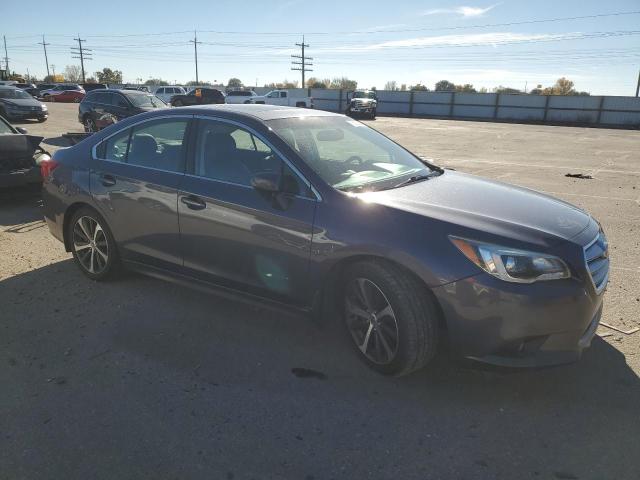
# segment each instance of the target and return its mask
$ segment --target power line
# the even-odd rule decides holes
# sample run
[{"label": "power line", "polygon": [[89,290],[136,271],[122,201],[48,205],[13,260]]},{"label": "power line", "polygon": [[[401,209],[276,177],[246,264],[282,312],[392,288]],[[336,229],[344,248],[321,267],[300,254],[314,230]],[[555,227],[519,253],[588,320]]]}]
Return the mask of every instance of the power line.
[{"label": "power line", "polygon": [[45,42],[45,37],[43,33],[42,38],[42,42],[39,42],[39,44],[43,46],[45,58],[47,74],[47,76],[50,76],[48,60],[47,53],[47,49],[46,47],[51,44]]},{"label": "power line", "polygon": [[306,62],[309,60],[313,60],[313,57],[305,57],[305,47],[309,47],[309,45],[304,43],[304,34],[302,37],[302,43],[297,43],[294,45],[301,47],[301,55],[291,55],[291,57],[295,59],[290,63],[295,66],[291,67],[291,71],[301,71],[302,83],[301,87],[305,89],[305,73],[313,71],[312,69],[305,68],[308,66],[312,66],[312,63]]},{"label": "power line", "polygon": [[[305,32],[306,35],[337,35],[339,34],[360,35],[384,33],[398,33],[428,31],[463,30],[467,29],[499,27],[533,24],[583,20],[611,17],[635,15],[640,14],[640,10],[635,11],[626,11],[587,15],[526,20],[498,23],[442,27],[422,27],[399,29],[368,29],[356,31],[329,31]],[[181,34],[190,33],[190,31],[171,31],[169,32],[135,33],[115,34],[102,34],[88,35],[87,38],[119,38],[174,35]],[[295,36],[299,36],[303,32],[272,32],[225,31],[217,30],[199,30],[202,33],[252,35]],[[18,36],[9,36],[10,39],[39,37],[39,35],[20,35]],[[63,37],[67,37],[68,34],[59,34],[47,34],[48,36]]]}]

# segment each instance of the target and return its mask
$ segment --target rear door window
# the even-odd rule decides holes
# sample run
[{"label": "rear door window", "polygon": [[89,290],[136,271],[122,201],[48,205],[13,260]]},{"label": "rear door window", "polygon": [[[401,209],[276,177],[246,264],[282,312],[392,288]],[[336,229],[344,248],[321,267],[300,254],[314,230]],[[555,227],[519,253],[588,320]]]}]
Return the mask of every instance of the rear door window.
[{"label": "rear door window", "polygon": [[99,147],[97,152],[99,158],[118,162],[126,162],[129,144],[131,129],[127,129],[114,135],[102,143]]},{"label": "rear door window", "polygon": [[162,119],[148,122],[133,127],[127,162],[130,164],[172,172],[183,173],[184,144],[185,136],[188,123],[188,119]]}]

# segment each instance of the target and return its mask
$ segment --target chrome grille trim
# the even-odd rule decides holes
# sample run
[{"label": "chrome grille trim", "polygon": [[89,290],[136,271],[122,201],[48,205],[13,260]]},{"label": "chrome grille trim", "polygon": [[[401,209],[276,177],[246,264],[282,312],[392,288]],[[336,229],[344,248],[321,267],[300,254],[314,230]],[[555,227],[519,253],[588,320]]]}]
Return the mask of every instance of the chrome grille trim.
[{"label": "chrome grille trim", "polygon": [[585,264],[596,293],[599,294],[605,289],[608,281],[609,271],[608,244],[604,232],[600,231],[596,237],[584,247],[584,256]]}]

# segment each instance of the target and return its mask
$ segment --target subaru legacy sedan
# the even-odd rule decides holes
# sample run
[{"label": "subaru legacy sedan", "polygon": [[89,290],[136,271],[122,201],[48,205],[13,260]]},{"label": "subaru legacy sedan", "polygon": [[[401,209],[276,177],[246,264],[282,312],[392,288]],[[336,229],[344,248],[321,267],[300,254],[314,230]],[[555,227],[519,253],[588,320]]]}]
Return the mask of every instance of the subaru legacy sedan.
[{"label": "subaru legacy sedan", "polygon": [[357,354],[372,368],[384,374],[403,375],[427,365],[444,341],[462,356],[506,366],[536,366],[573,362],[590,343],[600,320],[609,266],[607,241],[599,223],[585,212],[565,202],[534,191],[441,168],[417,156],[376,131],[345,116],[322,111],[259,105],[219,105],[175,108],[136,115],[100,131],[75,146],[57,151],[46,169],[44,193],[45,215],[51,232],[71,252],[79,269],[92,280],[112,278],[123,267],[251,301],[308,313],[320,319],[342,318]]}]

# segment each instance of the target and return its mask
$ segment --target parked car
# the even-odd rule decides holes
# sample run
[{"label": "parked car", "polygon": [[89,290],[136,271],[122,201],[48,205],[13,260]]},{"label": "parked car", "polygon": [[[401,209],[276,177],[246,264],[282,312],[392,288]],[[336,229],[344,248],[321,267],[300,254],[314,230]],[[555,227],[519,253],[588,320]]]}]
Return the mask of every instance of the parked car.
[{"label": "parked car", "polygon": [[0,82],[0,86],[11,86],[17,84],[18,82],[14,80],[3,80],[1,81]]},{"label": "parked car", "polygon": [[160,86],[153,89],[153,94],[155,95],[169,105],[174,95],[183,95],[187,93],[183,87],[175,86]]},{"label": "parked car", "polygon": [[55,88],[59,84],[47,83],[39,83],[41,84],[37,84],[36,86],[40,92],[41,92]]},{"label": "parked car", "polygon": [[219,90],[211,88],[197,88],[184,95],[174,95],[171,100],[171,105],[175,107],[206,104],[221,104],[225,103],[225,95]]},{"label": "parked car", "polygon": [[81,85],[83,89],[87,92],[94,90],[101,89],[107,89],[108,85],[104,83],[82,83]]},{"label": "parked car", "polygon": [[76,90],[66,90],[57,94],[48,96],[42,98],[52,102],[65,103],[80,103],[85,96],[86,95],[84,91]]},{"label": "parked car", "polygon": [[36,97],[39,95],[39,90],[34,84],[30,83],[16,83],[12,85],[10,86],[12,86],[20,89],[30,94],[31,96]]},{"label": "parked car", "polygon": [[73,91],[80,92],[84,94],[85,90],[80,86],[76,84],[60,84],[50,89],[40,90],[40,96],[44,99],[48,99],[50,97],[62,94],[64,92]]},{"label": "parked car", "polygon": [[305,109],[249,105],[215,105],[149,112],[127,120],[53,156],[54,168],[43,182],[44,215],[51,232],[71,252],[79,269],[92,280],[103,280],[116,274],[120,266],[241,297],[326,318],[341,315],[356,352],[370,367],[384,374],[404,375],[429,363],[443,339],[459,354],[494,364],[517,366],[549,365],[575,361],[592,340],[600,320],[609,267],[607,239],[598,222],[581,209],[539,192],[441,168],[420,158],[378,132],[343,115]]},{"label": "parked car", "polygon": [[149,87],[145,86],[132,86],[128,85],[128,86],[123,87],[123,90],[125,90],[142,91],[150,93],[150,91]]},{"label": "parked car", "polygon": [[113,89],[95,90],[88,93],[80,104],[78,118],[79,122],[83,124],[86,132],[96,132],[108,126],[121,120],[140,113],[168,107],[162,100],[146,92]]},{"label": "parked car", "polygon": [[273,90],[262,96],[255,95],[250,98],[250,103],[257,104],[265,104],[285,106],[290,106],[312,108],[314,107],[313,102],[313,98],[306,96],[296,96],[287,90]]},{"label": "parked car", "polygon": [[0,188],[18,187],[41,184],[41,169],[50,159],[49,153],[40,147],[43,137],[28,135],[26,129],[13,127],[7,120],[0,116]]},{"label": "parked car", "polygon": [[36,119],[40,122],[44,122],[48,117],[48,109],[46,105],[36,99],[28,93],[18,88],[11,86],[0,86],[0,115],[8,119],[15,120]]},{"label": "parked car", "polygon": [[350,95],[348,95],[348,105],[345,113],[349,116],[361,115],[365,115],[372,119],[375,119],[377,111],[377,95],[375,91],[360,90],[354,92]]},{"label": "parked car", "polygon": [[257,96],[256,92],[249,90],[233,90],[227,92],[226,97],[226,103],[235,104],[251,103],[251,99]]}]

